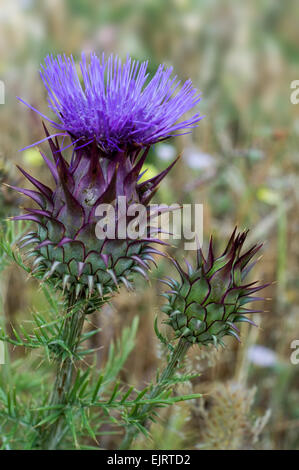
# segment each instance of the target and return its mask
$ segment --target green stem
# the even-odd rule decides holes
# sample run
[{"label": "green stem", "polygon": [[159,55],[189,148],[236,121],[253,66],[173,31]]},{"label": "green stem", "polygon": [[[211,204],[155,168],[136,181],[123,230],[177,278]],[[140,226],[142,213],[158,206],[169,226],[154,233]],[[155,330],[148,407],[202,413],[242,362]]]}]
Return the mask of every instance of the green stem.
[{"label": "green stem", "polygon": [[[157,383],[149,395],[149,399],[153,399],[159,396],[163,391],[165,387],[165,382],[172,378],[179,364],[182,360],[186,354],[191,344],[184,339],[180,339],[178,344],[172,353],[169,361],[166,367],[160,377]],[[138,428],[134,425],[130,425],[126,430],[125,436],[120,446],[120,450],[124,450],[129,449],[134,440],[139,432]],[[150,413],[154,407],[154,405],[144,405],[138,413],[136,420],[142,425],[146,425],[147,419]]]},{"label": "green stem", "polygon": [[[72,383],[74,368],[74,358],[71,356],[76,353],[83,327],[85,316],[84,310],[75,311],[72,315],[70,313],[75,301],[73,297],[69,299],[69,308],[66,316],[64,322],[62,334],[62,339],[72,354],[62,359],[57,368],[56,377],[49,404],[50,407],[55,407],[56,405],[67,404],[67,399]],[[42,438],[42,449],[49,450],[55,450],[59,444],[64,434],[65,422],[63,412],[62,412],[60,417],[52,424],[44,428]],[[55,412],[55,408],[49,408],[49,414]]]}]

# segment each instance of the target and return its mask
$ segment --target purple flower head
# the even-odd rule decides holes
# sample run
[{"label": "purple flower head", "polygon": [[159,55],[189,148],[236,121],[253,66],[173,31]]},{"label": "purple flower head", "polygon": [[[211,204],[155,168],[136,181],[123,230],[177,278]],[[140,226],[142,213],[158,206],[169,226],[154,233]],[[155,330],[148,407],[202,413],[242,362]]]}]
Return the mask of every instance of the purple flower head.
[{"label": "purple flower head", "polygon": [[187,80],[182,86],[177,77],[171,77],[173,69],[160,65],[152,79],[148,80],[149,75],[147,71],[148,62],[140,63],[128,57],[124,63],[116,56],[110,55],[106,60],[103,53],[101,61],[95,54],[91,54],[89,62],[83,53],[80,64],[81,76],[79,76],[73,57],[61,56],[48,56],[41,68],[40,74],[48,93],[48,101],[50,109],[58,116],[58,123],[47,118],[56,129],[58,135],[70,135],[73,141],[84,145],[95,140],[102,150],[107,154],[111,154],[118,150],[150,145],[171,136],[189,132],[202,118],[197,114],[186,120],[178,122],[182,115],[195,106],[200,100],[197,90],[193,88],[191,80]]}]

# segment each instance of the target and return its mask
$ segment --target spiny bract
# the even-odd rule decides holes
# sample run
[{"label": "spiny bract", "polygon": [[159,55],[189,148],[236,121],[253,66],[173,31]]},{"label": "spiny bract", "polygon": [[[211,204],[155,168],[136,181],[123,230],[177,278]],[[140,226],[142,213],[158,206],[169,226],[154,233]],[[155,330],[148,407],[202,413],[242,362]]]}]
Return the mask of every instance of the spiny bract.
[{"label": "spiny bract", "polygon": [[29,220],[37,223],[37,230],[26,235],[22,247],[33,244],[28,256],[33,257],[34,274],[40,278],[51,281],[54,285],[75,293],[76,297],[96,295],[101,297],[108,295],[116,289],[119,283],[123,283],[127,288],[131,287],[129,280],[134,273],[139,273],[145,277],[150,261],[154,262],[152,255],[161,253],[150,245],[153,243],[166,244],[153,236],[149,226],[144,236],[136,239],[124,238],[117,239],[117,228],[118,220],[115,220],[115,239],[109,236],[104,239],[97,238],[95,229],[97,221],[96,210],[99,204],[110,204],[114,205],[119,196],[125,196],[127,205],[138,203],[147,207],[160,182],[164,178],[175,162],[157,176],[145,181],[140,182],[140,173],[147,155],[149,147],[141,153],[140,149],[127,155],[124,151],[119,152],[111,159],[101,157],[96,142],[92,148],[85,147],[76,150],[69,164],[62,155],[57,141],[49,140],[54,161],[50,161],[42,152],[43,157],[52,174],[56,188],[52,190],[20,168],[24,176],[36,187],[37,191],[14,187],[13,188],[29,197],[39,205],[40,209],[26,208],[27,214],[16,216],[14,220]]},{"label": "spiny bract", "polygon": [[183,337],[190,342],[206,345],[210,343],[216,344],[223,344],[221,338],[229,334],[239,340],[239,331],[235,323],[246,322],[255,325],[246,315],[261,311],[248,309],[243,306],[253,301],[262,299],[250,295],[266,287],[255,282],[246,285],[243,281],[251,268],[255,263],[247,264],[262,246],[257,244],[243,254],[241,254],[242,247],[247,236],[247,232],[237,234],[235,229],[223,254],[218,259],[214,256],[212,239],[211,238],[207,260],[203,256],[202,249],[198,250],[196,267],[194,268],[187,262],[187,273],[174,259],[173,261],[181,277],[180,282],[170,278],[162,281],[172,289],[164,294],[168,301],[163,307],[163,311],[170,317],[167,322],[175,331],[177,337]]}]

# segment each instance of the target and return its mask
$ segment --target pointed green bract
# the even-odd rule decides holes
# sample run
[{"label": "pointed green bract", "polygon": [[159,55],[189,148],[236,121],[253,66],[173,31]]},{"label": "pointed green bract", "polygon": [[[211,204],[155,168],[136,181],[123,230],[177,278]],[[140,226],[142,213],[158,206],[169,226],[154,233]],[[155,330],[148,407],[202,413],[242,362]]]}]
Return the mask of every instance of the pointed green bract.
[{"label": "pointed green bract", "polygon": [[212,238],[210,243],[208,256],[206,260],[201,250],[198,250],[197,263],[194,268],[187,262],[187,272],[174,260],[174,264],[180,274],[180,282],[169,278],[163,282],[171,288],[164,294],[168,301],[162,309],[169,317],[166,323],[174,329],[177,337],[183,337],[191,343],[206,345],[210,343],[216,345],[221,343],[224,336],[230,335],[240,341],[237,323],[246,322],[257,326],[247,315],[261,311],[244,309],[244,305],[256,300],[263,300],[250,295],[266,287],[257,283],[245,284],[244,278],[254,263],[247,265],[261,247],[261,245],[254,246],[242,255],[241,251],[246,238],[247,232],[237,234],[235,229],[223,254],[215,259]]},{"label": "pointed green bract", "polygon": [[[150,225],[143,235],[136,239],[130,238],[126,231],[120,238],[118,228],[122,221],[123,215],[127,216],[128,207],[133,204],[142,204],[146,209],[161,180],[164,178],[175,162],[160,174],[146,181],[139,182],[140,177],[149,149],[115,152],[112,159],[107,158],[95,141],[93,146],[75,149],[70,163],[63,157],[57,139],[53,142],[45,128],[53,159],[52,163],[43,155],[53,177],[55,185],[53,190],[41,183],[20,167],[21,172],[35,187],[38,191],[30,191],[14,187],[14,189],[32,198],[39,208],[28,208],[26,214],[14,218],[18,220],[28,220],[36,223],[37,229],[23,238],[21,247],[30,246],[32,251],[32,273],[44,281],[48,281],[68,295],[73,292],[76,299],[83,298],[99,297],[106,301],[122,284],[128,289],[132,288],[131,282],[134,275],[139,274],[148,280],[147,271],[150,267],[150,261],[155,262],[150,253],[160,253],[152,247],[152,243],[166,243],[151,237]],[[109,232],[102,237],[97,237],[96,224],[101,219],[97,215],[97,207],[102,204],[109,205],[114,209],[111,215],[114,229],[112,236]],[[124,197],[125,207],[119,212],[119,197]],[[127,225],[133,218],[128,216]]]}]

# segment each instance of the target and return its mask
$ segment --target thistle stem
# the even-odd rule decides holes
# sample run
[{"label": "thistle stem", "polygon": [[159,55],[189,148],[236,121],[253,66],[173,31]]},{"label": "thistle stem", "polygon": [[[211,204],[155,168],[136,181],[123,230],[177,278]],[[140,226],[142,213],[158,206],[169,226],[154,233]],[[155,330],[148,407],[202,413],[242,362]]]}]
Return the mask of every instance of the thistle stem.
[{"label": "thistle stem", "polygon": [[[73,296],[69,298],[68,307],[68,313],[65,318],[62,333],[62,339],[70,352],[70,354],[61,361],[57,366],[56,377],[49,403],[49,415],[55,412],[55,406],[60,405],[66,405],[68,396],[72,383],[74,368],[74,358],[72,357],[76,352],[82,331],[85,317],[84,309],[76,311],[72,314],[69,314],[75,303],[75,299]],[[47,450],[55,450],[59,444],[65,432],[63,409],[59,417],[54,423],[44,428],[42,438],[42,449]]]},{"label": "thistle stem", "polygon": [[[191,345],[191,343],[182,338],[181,338],[178,344],[171,354],[169,361],[166,367],[160,376],[157,383],[148,396],[148,398],[153,399],[159,396],[166,386],[166,382],[172,378],[179,364],[182,360],[186,354],[188,350]],[[139,432],[138,428],[134,425],[130,425],[126,430],[125,436],[120,446],[120,450],[128,450]],[[147,419],[150,413],[153,409],[155,405],[144,405],[140,410],[135,418],[135,421],[142,425],[147,425]]]}]

